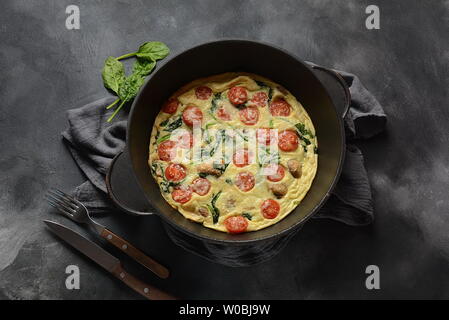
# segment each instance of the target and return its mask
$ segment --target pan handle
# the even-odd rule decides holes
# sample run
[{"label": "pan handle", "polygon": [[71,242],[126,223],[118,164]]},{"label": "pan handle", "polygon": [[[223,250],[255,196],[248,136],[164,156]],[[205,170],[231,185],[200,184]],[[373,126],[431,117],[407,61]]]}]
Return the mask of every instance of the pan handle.
[{"label": "pan handle", "polygon": [[109,196],[116,207],[125,212],[134,215],[152,215],[155,210],[151,207],[144,194],[137,182],[133,172],[127,150],[126,149],[115,156],[111,163],[106,176],[106,185]]},{"label": "pan handle", "polygon": [[326,88],[335,106],[337,111],[341,116],[343,118],[345,118],[348,112],[351,102],[351,95],[348,86],[346,82],[340,74],[330,69],[323,67],[315,65],[311,65],[312,70]]}]

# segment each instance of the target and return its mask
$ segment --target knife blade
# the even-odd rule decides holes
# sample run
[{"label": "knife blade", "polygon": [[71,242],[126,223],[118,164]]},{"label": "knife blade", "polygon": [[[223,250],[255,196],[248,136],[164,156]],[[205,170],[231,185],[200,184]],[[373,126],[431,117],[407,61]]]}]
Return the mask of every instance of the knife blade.
[{"label": "knife blade", "polygon": [[44,219],[44,222],[54,234],[88,257],[106,270],[111,273],[134,290],[148,299],[161,300],[169,300],[176,299],[175,297],[141,281],[125,271],[119,259],[118,259],[96,244],[73,230],[58,223]]}]

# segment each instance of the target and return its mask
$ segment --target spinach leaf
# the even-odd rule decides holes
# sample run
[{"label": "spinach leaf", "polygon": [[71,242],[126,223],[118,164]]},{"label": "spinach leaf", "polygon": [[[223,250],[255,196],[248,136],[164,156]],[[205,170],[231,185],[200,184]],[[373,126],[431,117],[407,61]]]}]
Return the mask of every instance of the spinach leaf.
[{"label": "spinach leaf", "polygon": [[163,43],[161,42],[153,41],[151,42],[147,42],[141,45],[136,53],[136,56],[140,58],[146,59],[151,61],[155,61],[160,60],[166,57],[170,52],[169,48]]},{"label": "spinach leaf", "polygon": [[119,61],[115,58],[110,56],[106,60],[102,71],[102,75],[104,86],[109,89],[118,94],[119,89],[125,78],[125,72],[124,65]]},{"label": "spinach leaf", "polygon": [[[113,91],[118,97],[113,103],[106,107],[106,109],[110,109],[120,102],[121,102],[107,121],[110,122],[127,102],[133,99],[136,95],[144,82],[145,76],[149,75],[152,72],[156,65],[156,61],[164,58],[169,54],[169,50],[167,46],[161,42],[147,42],[139,47],[138,51],[117,57],[108,57],[105,61],[102,71],[102,76],[105,87]],[[137,56],[137,60],[133,66],[133,71],[131,75],[126,78],[124,67],[122,63],[119,60],[131,57]]]},{"label": "spinach leaf", "polygon": [[139,58],[138,58],[134,64],[133,67],[133,73],[140,74],[141,76],[145,76],[149,75],[156,65],[156,63],[155,61],[151,61]]},{"label": "spinach leaf", "polygon": [[[244,134],[240,133],[240,131],[235,131],[235,133],[237,133],[244,141],[248,142],[248,136],[246,135],[242,135]],[[235,129],[233,126],[229,125],[231,127],[234,129]]]},{"label": "spinach leaf", "polygon": [[156,172],[158,167],[156,163],[152,163],[151,167],[150,167],[152,175],[155,176],[156,176]]},{"label": "spinach leaf", "polygon": [[232,179],[228,178],[226,178],[225,181],[227,184],[232,185],[233,185],[233,183]]},{"label": "spinach leaf", "polygon": [[168,123],[169,119],[165,119],[167,120],[162,121],[160,124],[161,127],[165,127]]},{"label": "spinach leaf", "polygon": [[216,135],[215,138],[216,143],[215,144],[211,149],[209,153],[210,157],[212,157],[218,150],[222,143],[224,143],[225,139],[225,130],[219,130]]},{"label": "spinach leaf", "polygon": [[141,45],[137,51],[130,53],[117,57],[117,60],[120,60],[135,56],[136,56],[145,60],[154,61],[160,60],[166,57],[170,52],[169,48],[165,44],[161,42],[155,41],[147,42]]},{"label": "spinach leaf", "polygon": [[166,179],[163,173],[164,173],[164,169],[162,165],[161,164],[157,162],[153,162],[151,166],[151,171],[152,175],[156,178],[157,177],[163,177],[163,178],[166,182]]},{"label": "spinach leaf", "polygon": [[271,102],[273,97],[273,90],[270,86],[268,94],[268,102]]},{"label": "spinach leaf", "polygon": [[273,97],[273,90],[269,85],[262,81],[255,80],[256,84],[263,89],[269,90],[268,91],[268,102],[272,102],[271,101]]},{"label": "spinach leaf", "polygon": [[220,171],[222,175],[224,173],[227,168],[229,164],[229,162],[227,163],[213,163],[213,168]]},{"label": "spinach leaf", "polygon": [[119,88],[118,95],[121,101],[125,101],[126,102],[134,98],[137,94],[141,86],[144,82],[144,76],[143,78],[140,74],[134,73],[127,77],[126,77],[124,81]]},{"label": "spinach leaf", "polygon": [[176,182],[168,181],[164,179],[165,180],[160,183],[161,188],[164,193],[169,193],[170,191],[170,187],[175,187],[180,185],[182,183],[180,182]]},{"label": "spinach leaf", "polygon": [[265,82],[257,80],[255,80],[256,84],[260,87],[262,88],[266,88],[269,87]]},{"label": "spinach leaf", "polygon": [[309,135],[312,139],[314,136],[311,131],[307,129],[303,123],[297,123],[295,126],[299,133],[301,133],[303,135]]},{"label": "spinach leaf", "polygon": [[[128,77],[126,77],[119,87],[118,91],[118,95],[121,102],[119,106],[107,120],[109,123],[116,115],[121,109],[125,103],[133,99],[137,94],[140,88],[144,81],[144,77],[139,74],[132,74]],[[111,106],[107,107],[108,108]]]},{"label": "spinach leaf", "polygon": [[218,102],[221,98],[221,93],[215,93],[211,102],[211,106],[210,111],[212,114],[218,109]]},{"label": "spinach leaf", "polygon": [[216,202],[221,194],[223,192],[221,191],[220,191],[216,194],[214,194],[211,200],[211,204],[210,205],[208,204],[207,206],[212,215],[214,225],[215,224],[219,221],[218,220],[220,215],[220,211],[219,210],[216,206]]},{"label": "spinach leaf", "polygon": [[156,145],[157,143],[158,137],[159,139],[160,132],[158,129],[156,132],[155,138],[155,142],[154,140],[153,145]]},{"label": "spinach leaf", "polygon": [[206,129],[201,128],[203,136],[203,139],[206,144],[209,144],[213,142],[213,137],[210,135],[208,130]]},{"label": "spinach leaf", "polygon": [[299,137],[303,143],[302,145],[305,153],[306,151],[307,153],[307,146],[313,143],[305,136],[309,136],[311,138],[315,137],[314,136],[311,131],[306,128],[304,124],[300,123],[295,124],[296,131],[297,129],[297,132],[296,132]]},{"label": "spinach leaf", "polygon": [[243,213],[242,212],[242,216],[249,220],[252,220],[252,215],[249,213],[245,213],[247,212]]},{"label": "spinach leaf", "polygon": [[211,202],[212,205],[215,206],[216,202],[221,194],[222,192],[223,191],[219,191],[217,194],[213,195]]},{"label": "spinach leaf", "polygon": [[311,141],[309,139],[302,135],[301,137],[300,135],[301,140],[305,143],[306,146],[311,144]]},{"label": "spinach leaf", "polygon": [[271,153],[269,148],[261,146],[260,150],[264,152],[260,152],[258,155],[259,168],[267,164],[272,163],[280,163],[280,156],[279,152],[277,152]]},{"label": "spinach leaf", "polygon": [[182,126],[182,120],[181,115],[178,116],[172,119],[172,121],[167,124],[164,129],[164,131],[171,132],[177,129]]}]

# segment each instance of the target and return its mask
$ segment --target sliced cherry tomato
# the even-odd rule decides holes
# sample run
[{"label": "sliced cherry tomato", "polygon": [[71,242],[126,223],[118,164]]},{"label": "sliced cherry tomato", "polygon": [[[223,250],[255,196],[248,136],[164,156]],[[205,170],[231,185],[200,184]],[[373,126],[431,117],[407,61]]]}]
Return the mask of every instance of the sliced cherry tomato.
[{"label": "sliced cherry tomato", "polygon": [[236,105],[240,105],[244,103],[248,100],[248,97],[247,92],[245,88],[240,86],[234,86],[236,87],[232,87],[228,92],[228,98],[232,104]]},{"label": "sliced cherry tomato", "polygon": [[255,178],[253,174],[249,172],[241,172],[236,175],[235,182],[235,184],[241,191],[246,192],[254,188],[255,184]]},{"label": "sliced cherry tomato", "polygon": [[276,140],[276,141],[273,141],[274,145],[276,142],[277,141],[276,138],[275,131],[274,129],[266,128],[258,128],[256,131],[256,135],[258,143],[269,146],[271,142],[271,139]]},{"label": "sliced cherry tomato", "polygon": [[269,181],[276,182],[280,181],[284,178],[285,174],[285,170],[283,166],[273,163],[268,165],[265,168],[267,174],[267,178]]},{"label": "sliced cherry tomato", "polygon": [[259,118],[259,111],[257,107],[251,106],[243,108],[239,111],[239,115],[240,119],[244,124],[249,125],[253,125],[257,123]]},{"label": "sliced cherry tomato", "polygon": [[192,127],[195,121],[199,124],[200,124],[203,118],[203,116],[202,112],[198,107],[194,106],[188,106],[183,112],[182,117],[184,122],[187,126]]},{"label": "sliced cherry tomato", "polygon": [[173,114],[176,112],[179,105],[179,101],[177,99],[173,98],[171,99],[169,99],[164,105],[162,109],[162,111],[169,114]]},{"label": "sliced cherry tomato", "polygon": [[266,93],[264,92],[257,92],[252,98],[250,101],[255,105],[259,107],[263,107],[267,104],[268,100],[268,97]]},{"label": "sliced cherry tomato", "polygon": [[177,146],[184,149],[188,149],[192,148],[193,144],[193,135],[190,131],[184,130],[183,130],[173,139],[177,142]]},{"label": "sliced cherry tomato", "polygon": [[231,116],[223,106],[221,106],[217,111],[217,117],[222,120],[225,121],[229,121],[231,120]]},{"label": "sliced cherry tomato", "polygon": [[278,99],[272,102],[270,106],[270,111],[271,115],[276,116],[281,116],[285,117],[290,115],[291,109],[291,107],[289,103],[283,99],[281,98],[282,99]]},{"label": "sliced cherry tomato", "polygon": [[183,165],[174,163],[171,163],[166,167],[165,172],[165,176],[169,181],[178,182],[185,178],[186,176],[186,169]]},{"label": "sliced cherry tomato", "polygon": [[281,150],[284,151],[289,152],[294,151],[298,148],[299,140],[297,134],[291,130],[286,130],[279,133],[278,141],[278,145]]},{"label": "sliced cherry tomato", "polygon": [[203,196],[207,194],[209,191],[211,187],[211,183],[208,179],[199,177],[194,180],[193,179],[192,186],[193,191],[199,195]]},{"label": "sliced cherry tomato", "polygon": [[268,200],[263,201],[260,207],[261,209],[262,215],[267,219],[273,219],[277,217],[280,211],[280,206],[278,202],[274,200],[270,199],[266,199]]},{"label": "sliced cherry tomato", "polygon": [[182,204],[187,202],[191,200],[192,195],[192,191],[190,187],[180,187],[178,188],[173,190],[171,196],[172,194],[172,199],[177,202]]},{"label": "sliced cherry tomato", "polygon": [[203,100],[207,100],[212,95],[212,91],[209,87],[205,86],[200,86],[195,89],[195,94],[197,99]]},{"label": "sliced cherry tomato", "polygon": [[158,149],[158,155],[161,160],[166,161],[170,161],[176,157],[176,147],[177,143],[174,141],[168,140],[159,144]]},{"label": "sliced cherry tomato", "polygon": [[228,232],[234,234],[241,233],[246,231],[248,226],[248,222],[244,217],[240,216],[233,216],[229,217],[224,220],[224,224]]},{"label": "sliced cherry tomato", "polygon": [[235,166],[240,167],[244,167],[250,164],[250,155],[248,150],[246,149],[240,149],[235,152],[233,156],[233,162]]}]

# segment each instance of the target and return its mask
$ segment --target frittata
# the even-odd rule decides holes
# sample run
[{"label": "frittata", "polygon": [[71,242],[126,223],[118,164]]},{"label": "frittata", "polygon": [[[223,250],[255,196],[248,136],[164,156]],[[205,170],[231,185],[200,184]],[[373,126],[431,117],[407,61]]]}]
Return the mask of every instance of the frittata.
[{"label": "frittata", "polygon": [[295,97],[283,87],[258,75],[246,73],[226,73],[191,82],[174,93],[164,104],[154,122],[149,149],[149,166],[165,200],[188,219],[201,223],[206,227],[225,232],[236,233],[259,230],[280,221],[297,207],[310,188],[317,171],[318,159],[318,144],[313,124],[308,114]]}]

